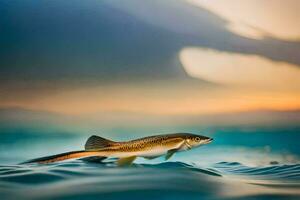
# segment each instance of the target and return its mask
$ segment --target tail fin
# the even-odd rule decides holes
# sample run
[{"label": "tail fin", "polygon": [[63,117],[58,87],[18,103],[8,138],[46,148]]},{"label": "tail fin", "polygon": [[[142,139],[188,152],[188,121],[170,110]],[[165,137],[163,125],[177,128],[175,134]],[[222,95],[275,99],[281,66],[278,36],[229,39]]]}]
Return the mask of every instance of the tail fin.
[{"label": "tail fin", "polygon": [[70,159],[79,158],[87,157],[91,156],[95,156],[97,152],[79,151],[70,151],[72,152],[68,152],[54,155],[50,156],[43,157],[26,161],[20,164],[24,164],[37,163],[44,164],[56,162]]}]

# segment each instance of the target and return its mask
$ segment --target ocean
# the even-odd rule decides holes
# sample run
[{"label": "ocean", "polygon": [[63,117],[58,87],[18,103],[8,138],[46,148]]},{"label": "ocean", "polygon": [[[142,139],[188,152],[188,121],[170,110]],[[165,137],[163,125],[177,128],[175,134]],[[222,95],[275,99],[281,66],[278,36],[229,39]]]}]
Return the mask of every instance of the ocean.
[{"label": "ocean", "polygon": [[[198,148],[176,154],[168,162],[161,158],[149,160],[141,158],[137,159],[132,166],[124,167],[117,167],[113,159],[102,162],[95,160],[74,160],[49,164],[17,164],[30,159],[73,150],[81,150],[89,134],[67,132],[51,130],[42,133],[36,130],[26,129],[13,129],[9,128],[1,129],[0,138],[0,193],[1,199],[57,199],[65,200],[70,199],[188,199],[294,199],[300,199],[300,164],[299,160],[300,154],[300,127],[295,126],[279,127],[250,127],[240,126],[230,127],[201,128],[200,133],[214,138],[213,142]],[[120,135],[103,135],[115,140],[120,139],[133,139],[147,135],[152,131],[147,130],[142,135],[123,128]],[[195,127],[184,127],[185,132],[197,133]]]}]

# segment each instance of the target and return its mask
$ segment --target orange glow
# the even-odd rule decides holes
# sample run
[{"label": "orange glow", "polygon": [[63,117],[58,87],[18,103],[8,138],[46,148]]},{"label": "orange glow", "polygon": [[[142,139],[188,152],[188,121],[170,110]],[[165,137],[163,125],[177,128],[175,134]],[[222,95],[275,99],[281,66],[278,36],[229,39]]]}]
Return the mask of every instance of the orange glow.
[{"label": "orange glow", "polygon": [[81,115],[105,112],[113,112],[117,111],[126,112],[135,112],[149,114],[154,114],[167,115],[172,114],[176,115],[181,114],[195,114],[218,113],[255,110],[260,109],[285,110],[300,109],[300,94],[285,92],[246,90],[239,88],[230,89],[226,88],[220,89],[221,88],[208,87],[200,89],[191,88],[187,85],[180,88],[168,88],[156,86],[155,88],[147,86],[142,87],[108,86],[104,89],[99,87],[73,90],[66,90],[54,95],[46,95],[28,100],[0,101],[1,107],[21,107],[36,110],[42,110],[66,114]]}]

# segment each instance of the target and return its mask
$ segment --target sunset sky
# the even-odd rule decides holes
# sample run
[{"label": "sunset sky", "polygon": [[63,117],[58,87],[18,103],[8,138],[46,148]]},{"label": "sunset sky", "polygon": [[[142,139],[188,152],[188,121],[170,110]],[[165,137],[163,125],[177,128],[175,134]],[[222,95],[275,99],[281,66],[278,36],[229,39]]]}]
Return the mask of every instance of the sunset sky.
[{"label": "sunset sky", "polygon": [[163,1],[157,0],[141,1],[137,0],[37,1],[0,1],[0,90],[1,94],[0,105],[1,109],[14,108],[50,112],[75,116],[94,115],[101,113],[120,112],[163,115],[189,115],[218,114],[245,111],[270,110],[288,111],[300,109],[300,20],[300,3],[296,0],[281,1],[277,0],[242,1],[232,0],[171,0]]}]

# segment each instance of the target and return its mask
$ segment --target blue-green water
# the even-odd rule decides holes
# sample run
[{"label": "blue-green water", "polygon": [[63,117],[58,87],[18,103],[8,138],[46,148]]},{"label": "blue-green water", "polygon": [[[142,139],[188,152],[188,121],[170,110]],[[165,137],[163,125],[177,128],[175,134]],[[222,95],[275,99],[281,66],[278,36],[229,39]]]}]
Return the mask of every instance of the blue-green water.
[{"label": "blue-green water", "polygon": [[[0,193],[1,199],[300,199],[300,164],[299,160],[300,152],[299,142],[300,138],[300,127],[264,128],[226,127],[228,128],[217,128],[204,130],[205,134],[214,138],[214,142],[208,145],[190,151],[178,153],[167,162],[162,158],[151,160],[138,159],[131,167],[117,167],[112,160],[104,163],[75,160],[45,165],[22,165],[16,164],[36,157],[60,153],[65,151],[81,149],[88,135],[56,132],[40,133],[33,131],[21,129],[17,130],[3,129],[0,135]],[[141,136],[124,132],[123,136],[115,135],[111,136],[112,139],[141,137]]]}]

